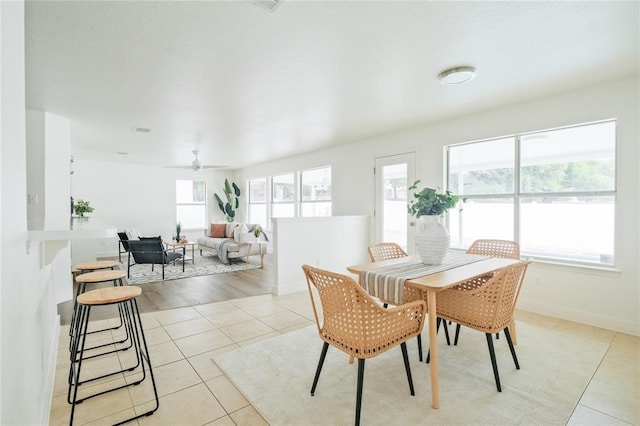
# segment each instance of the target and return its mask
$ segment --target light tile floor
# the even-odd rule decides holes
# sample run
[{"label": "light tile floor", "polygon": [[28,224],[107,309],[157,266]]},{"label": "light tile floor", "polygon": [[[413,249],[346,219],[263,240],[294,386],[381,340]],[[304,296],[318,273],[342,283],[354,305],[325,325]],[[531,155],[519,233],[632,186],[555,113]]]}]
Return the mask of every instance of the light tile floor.
[{"label": "light tile floor", "polygon": [[[267,423],[234,386],[212,360],[212,356],[314,324],[307,291],[283,296],[266,295],[152,313],[142,314],[142,318],[160,398],[160,408],[151,416],[142,418],[129,424],[178,425],[263,425]],[[575,409],[568,425],[640,425],[640,338],[603,329],[518,310],[517,320],[609,344],[609,349]],[[137,386],[130,387],[90,399],[76,407],[75,425],[95,425],[112,424],[151,407],[153,395],[149,380]],[[50,415],[50,425],[69,424],[70,407],[67,402],[68,350],[68,326],[61,327],[54,392]],[[100,357],[83,364],[84,373],[92,376],[127,364],[128,354],[124,352],[119,355]],[[139,372],[80,386],[81,391],[89,392],[129,381]],[[90,339],[95,342],[112,338],[111,332],[93,334]],[[92,327],[102,327],[114,320],[103,320],[92,323]]]}]

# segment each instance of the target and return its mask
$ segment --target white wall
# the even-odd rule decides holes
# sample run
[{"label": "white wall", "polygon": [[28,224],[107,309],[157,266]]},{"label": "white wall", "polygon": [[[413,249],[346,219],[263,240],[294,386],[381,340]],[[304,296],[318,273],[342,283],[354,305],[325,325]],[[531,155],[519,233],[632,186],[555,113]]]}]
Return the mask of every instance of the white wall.
[{"label": "white wall", "polygon": [[[29,230],[69,230],[70,223],[70,121],[63,117],[40,111],[28,110],[26,114],[26,131],[27,191],[28,195],[27,214]],[[56,303],[72,298],[71,251],[70,241],[58,241],[45,243],[47,254],[41,260],[41,264],[49,263],[51,267],[51,279],[55,284],[54,293]]]},{"label": "white wall", "polygon": [[638,236],[640,231],[638,223],[639,211],[639,176],[637,164],[639,156],[639,76],[553,96],[405,131],[384,135],[321,151],[268,163],[238,171],[237,182],[244,182],[248,179],[325,165],[332,165],[332,193],[335,215],[373,215],[374,195],[373,165],[376,157],[415,151],[417,159],[416,175],[426,185],[443,186],[443,145],[611,118],[618,118],[617,164],[618,170],[617,187],[618,191],[616,225],[616,271],[603,271],[538,263],[533,264],[528,272],[519,303],[520,308],[633,334],[640,335],[640,302],[638,262],[640,254]]},{"label": "white wall", "polygon": [[0,425],[26,425],[47,424],[52,391],[58,340],[58,324],[53,293],[54,283],[52,265],[41,266],[40,261],[43,257],[43,244],[36,244],[27,253],[27,170],[26,163],[24,7],[24,1],[1,1],[0,6],[0,90],[2,103],[0,110],[0,185],[0,219],[1,223],[0,252]]},{"label": "white wall", "polygon": [[[72,194],[74,198],[88,200],[95,209],[91,217],[115,227],[120,231],[131,228],[136,229],[146,236],[160,236],[169,241],[175,231],[176,215],[175,181],[178,179],[207,180],[207,204],[210,221],[225,221],[213,198],[214,191],[221,195],[226,174],[221,171],[204,171],[194,172],[190,170],[171,169],[162,167],[87,160],[75,155],[74,170],[72,177]],[[117,238],[107,239],[72,241],[74,262],[80,261],[81,256],[104,257],[117,255],[118,244]],[[182,232],[193,240],[202,234],[203,230],[191,231],[186,230]]]},{"label": "white wall", "polygon": [[370,218],[366,216],[333,216],[329,217],[273,218],[274,260],[273,264],[274,270],[272,294],[279,295],[305,290],[306,286],[301,268],[303,264],[348,274],[345,270],[350,265],[365,263],[368,261],[368,253],[359,249],[369,245],[370,225]]}]

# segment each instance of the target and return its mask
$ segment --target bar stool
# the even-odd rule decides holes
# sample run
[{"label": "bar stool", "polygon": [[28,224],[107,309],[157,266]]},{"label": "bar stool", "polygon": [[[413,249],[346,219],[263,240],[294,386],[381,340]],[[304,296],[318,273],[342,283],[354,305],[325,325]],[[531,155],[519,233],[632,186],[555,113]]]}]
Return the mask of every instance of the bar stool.
[{"label": "bar stool", "polygon": [[119,265],[118,261],[112,260],[98,260],[94,261],[83,262],[76,264],[75,269],[83,273],[89,272],[97,270],[108,269],[112,269]]},{"label": "bar stool", "polygon": [[[156,403],[154,408],[146,412],[123,421],[117,424],[122,424],[141,417],[153,414],[159,408],[159,400],[145,336],[136,299],[142,292],[140,287],[130,286],[118,286],[101,288],[85,292],[77,297],[79,319],[73,334],[72,345],[72,359],[69,373],[70,381],[68,391],[68,402],[72,405],[70,420],[72,426],[76,405],[86,400],[110,392],[130,386],[138,385],[146,379],[147,371],[151,379]],[[104,306],[117,304],[123,314],[123,321],[131,336],[136,356],[136,363],[132,366],[126,366],[120,370],[87,379],[81,380],[81,373],[83,361],[88,358],[83,356],[86,343],[88,326],[92,307],[97,306]],[[78,387],[82,384],[115,375],[136,370],[139,366],[141,368],[142,378],[133,382],[98,392],[94,394],[78,398]]]},{"label": "bar stool", "polygon": [[[86,291],[86,284],[95,284],[112,281],[114,286],[123,286],[123,281],[122,280],[126,275],[126,271],[120,270],[115,270],[105,269],[81,274],[76,277],[76,281],[78,285],[69,332],[71,338],[69,345],[69,349],[71,352],[71,342],[72,344],[74,330],[78,329],[77,324],[79,320],[78,315],[78,297]],[[118,307],[120,319],[120,323],[116,326],[112,327],[108,327],[103,329],[92,331],[89,334],[119,329],[123,324],[123,314],[120,307]],[[105,344],[92,347],[92,349],[109,345],[110,344]],[[116,343],[123,343],[129,338],[128,331],[125,340]]]},{"label": "bar stool", "polygon": [[[99,270],[108,269],[113,269],[120,264],[113,260],[97,260],[93,261],[81,262],[75,265],[74,277],[74,281],[78,283],[77,277],[82,274]],[[74,305],[72,313],[71,324],[75,323],[75,319],[77,308],[75,300],[80,293],[81,286],[78,284],[74,300]],[[71,326],[69,334],[71,337],[71,331],[72,327]]]}]

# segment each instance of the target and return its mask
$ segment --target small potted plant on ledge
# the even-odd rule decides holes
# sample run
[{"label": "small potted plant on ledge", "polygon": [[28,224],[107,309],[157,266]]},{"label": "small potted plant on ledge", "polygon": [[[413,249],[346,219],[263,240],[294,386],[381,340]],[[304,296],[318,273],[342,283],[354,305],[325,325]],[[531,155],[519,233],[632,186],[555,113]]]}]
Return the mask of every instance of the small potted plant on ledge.
[{"label": "small potted plant on ledge", "polygon": [[74,204],[74,208],[75,214],[81,217],[85,217],[85,214],[92,213],[94,210],[94,208],[90,206],[90,205],[89,201],[84,201],[86,200],[78,199]]},{"label": "small potted plant on ledge", "polygon": [[[456,206],[461,198],[447,190],[442,193],[438,193],[436,189],[430,188],[425,188],[414,193],[413,198],[408,206],[408,212],[417,219],[415,235],[416,250],[423,263],[428,264],[441,264],[450,246],[450,236],[448,231],[439,219],[445,214],[447,210]],[[415,190],[420,182],[420,180],[416,180],[408,189]]]}]

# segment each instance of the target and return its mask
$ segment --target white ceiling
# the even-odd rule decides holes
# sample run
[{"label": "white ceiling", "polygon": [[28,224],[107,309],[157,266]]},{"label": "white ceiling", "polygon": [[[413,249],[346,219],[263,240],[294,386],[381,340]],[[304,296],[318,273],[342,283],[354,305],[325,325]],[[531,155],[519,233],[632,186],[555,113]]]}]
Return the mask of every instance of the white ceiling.
[{"label": "white ceiling", "polygon": [[[268,12],[246,0],[197,2],[171,1],[26,1],[27,107],[69,117],[72,123],[72,153],[79,158],[167,165],[191,164],[193,149],[198,147],[203,164],[222,164],[241,167],[444,119],[590,85],[639,73],[639,2],[565,2],[305,1],[285,0],[275,12]],[[461,86],[442,86],[435,78],[444,68],[470,64],[478,69],[477,78]],[[152,128],[150,133],[132,133],[132,127]]]}]

